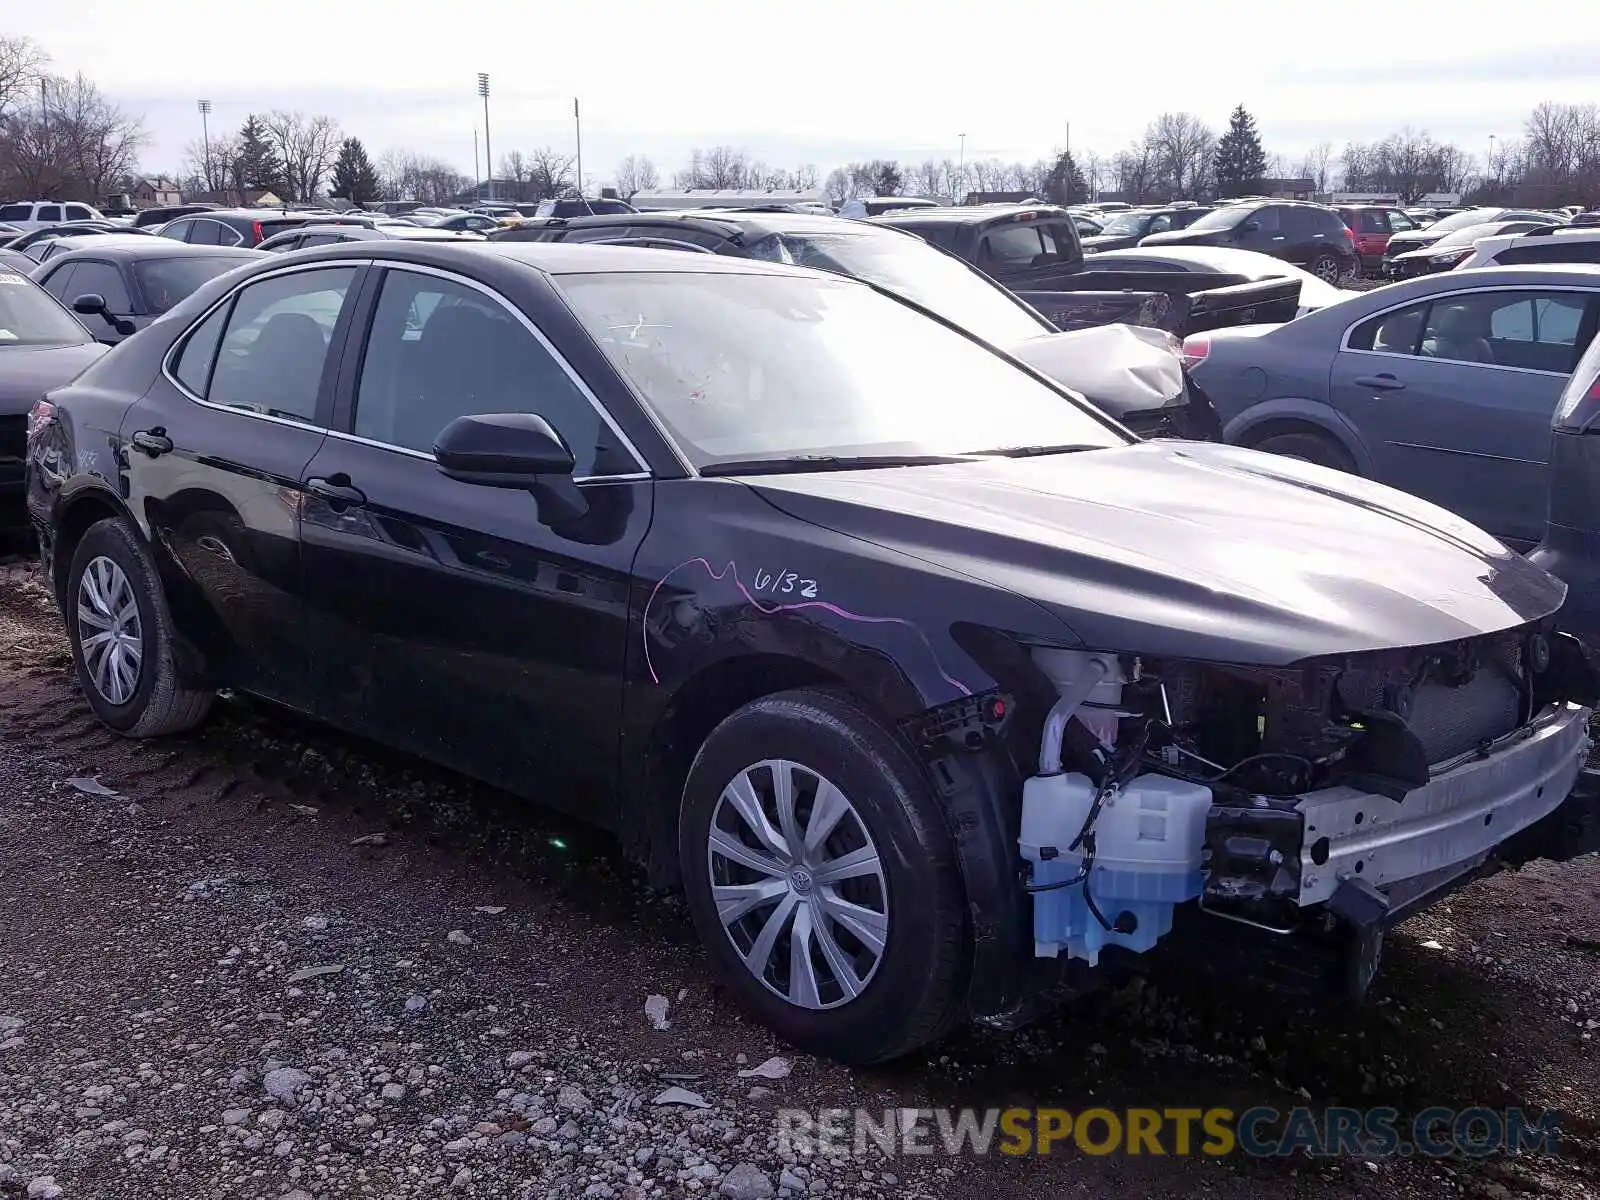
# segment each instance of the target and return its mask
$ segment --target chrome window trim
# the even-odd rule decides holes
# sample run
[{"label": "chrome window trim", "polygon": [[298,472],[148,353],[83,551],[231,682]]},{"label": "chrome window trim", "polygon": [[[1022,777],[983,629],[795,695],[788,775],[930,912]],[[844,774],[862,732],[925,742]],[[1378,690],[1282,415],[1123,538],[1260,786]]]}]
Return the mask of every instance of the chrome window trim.
[{"label": "chrome window trim", "polygon": [[1493,293],[1538,291],[1543,292],[1571,292],[1585,297],[1585,302],[1600,297],[1600,287],[1587,288],[1575,285],[1500,284],[1464,288],[1452,291],[1444,291],[1394,304],[1368,314],[1348,325],[1343,334],[1336,352],[1367,355],[1387,359],[1416,360],[1472,366],[1480,369],[1567,378],[1572,372],[1549,371],[1496,364],[1466,362],[1462,360],[1427,358],[1421,355],[1352,348],[1349,342],[1356,328],[1388,314],[1421,304],[1431,304],[1448,297]]},{"label": "chrome window trim", "polygon": [[161,361],[161,375],[188,401],[219,412],[322,433],[340,440],[369,446],[436,464],[436,458],[431,454],[310,423],[213,403],[195,394],[177,378],[172,364],[198,328],[212,315],[248,287],[270,279],[317,270],[360,268],[373,266],[398,267],[460,283],[481,292],[506,308],[530,331],[584,395],[641,469],[633,472],[591,476],[574,476],[574,483],[647,480],[653,477],[645,460],[590,389],[543,334],[521,312],[488,287],[444,270],[415,264],[397,264],[387,260],[359,259],[287,264],[251,277],[235,286],[201,312],[173,342]]},{"label": "chrome window trim", "polygon": [[[451,271],[425,264],[372,260],[372,265],[385,267],[389,272],[406,271],[440,278],[481,293],[513,316],[535,339],[584,397],[633,460],[638,470],[650,476],[648,462],[585,382],[539,328],[519,309],[490,287]],[[355,379],[355,409],[359,408],[360,372]],[[613,478],[618,476],[584,477],[587,478]],[[387,446],[391,445],[374,441],[374,445]],[[409,451],[407,447],[391,447]],[[377,299],[381,303],[381,288]],[[627,472],[630,477],[638,472]],[[430,453],[426,458],[434,460]]]},{"label": "chrome window trim", "polygon": [[[211,304],[176,338],[163,357],[161,364],[161,375],[188,400],[209,409],[286,426],[326,433],[331,431],[319,424],[255,412],[240,407],[216,404],[195,394],[177,378],[172,364],[202,323],[220,308],[228,304],[245,289],[259,282],[308,271],[334,269],[359,269],[368,264],[363,261],[348,262],[334,261],[290,264],[252,277],[241,282]],[[225,327],[218,341],[218,353],[227,331]]]}]

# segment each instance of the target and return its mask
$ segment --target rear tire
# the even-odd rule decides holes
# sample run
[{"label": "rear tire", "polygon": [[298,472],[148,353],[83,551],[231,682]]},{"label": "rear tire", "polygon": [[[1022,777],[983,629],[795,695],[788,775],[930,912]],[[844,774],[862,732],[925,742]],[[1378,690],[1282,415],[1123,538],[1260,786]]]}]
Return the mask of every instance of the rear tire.
[{"label": "rear tire", "polygon": [[[942,809],[920,764],[887,727],[855,700],[838,692],[804,689],[758,698],[722,722],[702,745],[686,779],[679,833],[680,863],[690,912],[719,975],[754,1017],[803,1050],[860,1066],[899,1057],[947,1032],[963,1015],[970,958],[962,884]],[[835,875],[833,864],[851,859],[851,877]],[[779,798],[786,786],[790,799],[787,819]]]},{"label": "rear tire", "polygon": [[1311,273],[1327,283],[1337,286],[1345,276],[1345,270],[1339,259],[1334,255],[1326,253],[1320,253],[1313,258],[1307,268]]},{"label": "rear tire", "polygon": [[123,736],[143,738],[190,729],[206,717],[215,694],[191,688],[180,682],[174,659],[175,635],[155,566],[134,532],[121,518],[109,518],[92,525],[75,548],[61,598],[76,674],[88,703],[102,723]]},{"label": "rear tire", "polygon": [[1326,435],[1308,432],[1295,432],[1269,436],[1254,444],[1252,448],[1265,452],[1298,459],[1352,474],[1357,473],[1356,463],[1347,450]]}]

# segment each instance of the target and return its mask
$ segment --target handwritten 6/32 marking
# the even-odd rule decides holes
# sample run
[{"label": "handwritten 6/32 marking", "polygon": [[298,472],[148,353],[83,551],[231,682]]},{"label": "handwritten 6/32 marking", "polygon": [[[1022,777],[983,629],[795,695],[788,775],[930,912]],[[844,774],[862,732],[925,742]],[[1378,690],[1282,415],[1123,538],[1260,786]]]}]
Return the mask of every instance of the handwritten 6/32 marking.
[{"label": "handwritten 6/32 marking", "polygon": [[772,595],[796,595],[806,598],[815,598],[818,594],[817,580],[799,577],[797,573],[780,568],[775,572],[757,568],[752,585],[752,591]]}]

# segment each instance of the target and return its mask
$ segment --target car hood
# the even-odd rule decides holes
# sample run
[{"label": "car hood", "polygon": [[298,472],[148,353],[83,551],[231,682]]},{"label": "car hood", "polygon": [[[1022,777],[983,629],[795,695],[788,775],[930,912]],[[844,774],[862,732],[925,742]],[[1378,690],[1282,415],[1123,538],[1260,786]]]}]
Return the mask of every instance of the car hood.
[{"label": "car hood", "polygon": [[1011,354],[1050,378],[1077,392],[1112,417],[1187,403],[1180,348],[1168,332],[1151,328],[1116,324],[1033,337],[1010,348]]},{"label": "car hood", "polygon": [[1182,245],[1207,245],[1220,243],[1230,233],[1231,229],[1204,230],[1200,231],[1186,229],[1169,231],[1148,235],[1139,241],[1139,246]]},{"label": "car hood", "polygon": [[0,415],[25,414],[46,391],[69,382],[90,364],[108,351],[106,346],[92,342],[78,345],[45,347],[7,346],[0,342]]},{"label": "car hood", "polygon": [[1393,258],[1403,252],[1413,251],[1431,246],[1443,237],[1445,233],[1432,233],[1427,230],[1420,230],[1392,234],[1387,244],[1386,253]]},{"label": "car hood", "polygon": [[749,482],[769,502],[789,515],[1031,599],[1064,622],[1063,638],[1094,648],[1256,665],[1283,665],[1314,656],[1445,643],[1515,626],[1554,612],[1565,598],[1565,585],[1457,516],[1393,489],[1304,462],[1223,445],[1149,442],[1125,447],[1024,459],[992,459],[938,466],[764,477]]}]

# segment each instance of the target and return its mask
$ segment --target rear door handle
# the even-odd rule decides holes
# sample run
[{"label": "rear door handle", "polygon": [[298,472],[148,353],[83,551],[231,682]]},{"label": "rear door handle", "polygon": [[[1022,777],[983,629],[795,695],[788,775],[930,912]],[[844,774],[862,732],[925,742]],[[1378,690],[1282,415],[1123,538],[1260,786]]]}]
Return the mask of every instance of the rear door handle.
[{"label": "rear door handle", "polygon": [[137,449],[153,458],[172,451],[175,443],[165,434],[164,428],[158,427],[150,430],[136,432],[131,435],[130,442]]},{"label": "rear door handle", "polygon": [[367,499],[365,493],[353,485],[348,475],[341,473],[325,478],[312,478],[307,481],[307,488],[313,494],[325,500],[334,511],[341,511],[346,508],[365,506]]},{"label": "rear door handle", "polygon": [[1354,383],[1359,386],[1371,388],[1375,390],[1404,390],[1405,384],[1390,373],[1382,373],[1375,376],[1363,376],[1354,378]]}]

